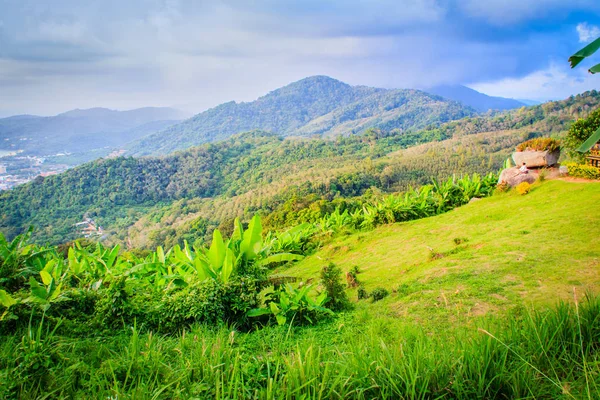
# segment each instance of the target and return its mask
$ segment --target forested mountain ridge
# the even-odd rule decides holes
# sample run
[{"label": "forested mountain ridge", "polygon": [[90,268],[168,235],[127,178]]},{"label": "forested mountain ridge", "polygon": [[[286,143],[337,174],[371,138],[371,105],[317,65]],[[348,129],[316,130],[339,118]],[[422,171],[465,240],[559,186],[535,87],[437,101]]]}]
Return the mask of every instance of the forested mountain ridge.
[{"label": "forested mountain ridge", "polygon": [[[391,192],[456,174],[496,170],[509,155],[516,144],[530,137],[542,135],[561,135],[575,119],[583,117],[600,105],[600,96],[594,90],[565,100],[497,114],[472,117],[412,132],[408,131],[371,129],[360,135],[331,139],[284,139],[275,134],[258,131],[235,136],[225,141],[205,144],[199,147],[158,158],[118,158],[95,161],[72,169],[60,175],[37,179],[33,182],[0,194],[0,230],[11,237],[33,225],[38,228],[35,235],[37,241],[57,243],[74,238],[77,234],[72,225],[86,215],[96,219],[116,240],[127,240],[127,228],[136,224],[136,236],[143,230],[145,236],[155,231],[157,239],[176,238],[188,231],[193,221],[199,218],[212,227],[234,216],[262,210],[274,210],[296,193],[312,194],[330,199],[341,196],[358,196],[372,187]],[[151,246],[159,242],[145,239],[140,246]]]},{"label": "forested mountain ridge", "polygon": [[271,92],[255,101],[244,103],[228,102],[199,114],[181,123],[131,144],[130,149],[132,155],[151,155],[164,154],[202,144],[225,139],[233,134],[257,129],[274,132],[284,137],[320,134],[328,136],[357,133],[371,127],[385,129],[418,129],[433,123],[440,123],[474,114],[475,111],[458,103],[430,94],[414,90],[392,90],[350,85],[325,76],[316,76],[303,79]]},{"label": "forested mountain ridge", "polygon": [[[14,116],[0,119],[0,144],[4,149],[14,151],[22,151],[24,155],[44,156],[61,152],[80,152],[89,150],[99,147],[124,145],[127,141],[137,139],[152,132],[149,128],[154,122],[156,129],[162,129],[181,120],[187,115],[182,112],[171,108],[148,107],[125,111],[119,111],[102,108],[95,108],[84,110],[77,109],[54,116],[44,117],[29,115]],[[137,131],[142,126],[146,127]]]}]

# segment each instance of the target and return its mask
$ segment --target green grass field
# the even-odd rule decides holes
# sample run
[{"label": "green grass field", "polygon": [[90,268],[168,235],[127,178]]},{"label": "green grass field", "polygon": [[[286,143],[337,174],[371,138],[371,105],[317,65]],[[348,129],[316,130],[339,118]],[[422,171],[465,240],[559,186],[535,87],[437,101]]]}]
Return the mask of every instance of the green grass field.
[{"label": "green grass field", "polygon": [[537,398],[560,399],[592,399],[600,397],[600,303],[599,290],[600,232],[600,183],[578,183],[551,181],[536,185],[525,197],[512,192],[494,195],[438,216],[339,237],[297,265],[274,272],[318,281],[321,268],[332,261],[347,271],[358,265],[358,278],[368,292],[382,286],[392,293],[382,301],[356,300],[357,288],[348,291],[356,306],[314,326],[267,326],[248,332],[233,326],[192,326],[164,336],[126,324],[109,336],[63,336],[50,328],[54,322],[33,322],[28,330],[0,338],[0,398],[151,399],[460,399]]},{"label": "green grass field", "polygon": [[409,222],[384,226],[369,232],[352,234],[334,241],[296,265],[277,273],[316,280],[323,265],[332,261],[346,271],[357,265],[361,272],[357,277],[367,290],[382,286],[393,293],[383,301],[364,307],[393,316],[421,320],[455,321],[475,316],[504,313],[508,310],[524,306],[553,304],[560,299],[573,299],[573,288],[581,295],[587,291],[598,292],[600,285],[600,183],[576,183],[554,180],[535,185],[530,193],[522,196],[513,191],[483,199],[438,216]]}]

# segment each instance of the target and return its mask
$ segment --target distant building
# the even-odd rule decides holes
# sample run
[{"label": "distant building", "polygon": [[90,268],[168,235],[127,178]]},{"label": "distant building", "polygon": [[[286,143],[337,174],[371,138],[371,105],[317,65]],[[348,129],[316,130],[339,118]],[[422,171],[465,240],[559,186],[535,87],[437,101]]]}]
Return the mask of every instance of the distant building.
[{"label": "distant building", "polygon": [[41,171],[40,176],[45,177],[53,175],[57,175],[58,173],[58,171],[48,171],[46,172],[42,172]]},{"label": "distant building", "polygon": [[0,174],[5,174],[7,171],[6,166],[2,164],[0,164]]},{"label": "distant building", "polygon": [[74,224],[74,226],[83,237],[88,238],[94,236],[103,236],[103,231],[102,227],[98,226],[95,221],[89,218],[84,219],[86,220]]}]

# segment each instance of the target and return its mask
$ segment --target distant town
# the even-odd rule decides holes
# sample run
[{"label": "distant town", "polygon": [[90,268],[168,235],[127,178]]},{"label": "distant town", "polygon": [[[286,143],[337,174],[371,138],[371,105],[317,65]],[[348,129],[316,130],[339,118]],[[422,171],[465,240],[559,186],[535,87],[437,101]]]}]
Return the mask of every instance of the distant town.
[{"label": "distant town", "polygon": [[[78,164],[78,162],[67,161],[74,154],[67,152],[62,152],[46,156],[23,155],[22,150],[14,151],[0,150],[0,191],[12,189],[17,186],[31,181],[38,177],[45,177],[58,174]],[[115,150],[106,150],[102,153],[98,153],[98,157],[113,158],[121,156],[126,152],[120,148]]]},{"label": "distant town", "polygon": [[[46,163],[46,157],[32,156],[19,156],[17,152],[5,154],[4,157],[0,158],[0,190],[7,190],[19,185],[26,183],[40,176],[43,177],[54,175],[66,170],[70,167],[65,164]],[[55,156],[67,155],[62,153]]]}]

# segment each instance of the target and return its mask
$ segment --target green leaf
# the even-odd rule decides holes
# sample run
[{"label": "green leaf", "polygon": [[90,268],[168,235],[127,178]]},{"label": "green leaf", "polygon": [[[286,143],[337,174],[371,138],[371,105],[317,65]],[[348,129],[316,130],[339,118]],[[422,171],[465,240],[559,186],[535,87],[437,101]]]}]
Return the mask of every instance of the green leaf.
[{"label": "green leaf", "polygon": [[48,293],[47,293],[46,289],[39,285],[39,283],[32,277],[30,277],[29,284],[30,284],[31,294],[33,298],[39,300],[46,301]]},{"label": "green leaf", "polygon": [[587,57],[588,57],[595,53],[600,47],[600,38],[598,38],[570,57],[568,60],[570,63],[572,69],[576,66]]},{"label": "green leaf", "polygon": [[588,70],[591,74],[594,74],[600,72],[600,64],[598,64],[592,67]]},{"label": "green leaf", "polygon": [[237,241],[242,240],[244,231],[241,222],[240,222],[239,218],[235,218],[234,225],[234,230],[231,239],[233,241]]},{"label": "green leaf", "polygon": [[226,250],[226,256],[223,265],[221,276],[223,283],[227,283],[230,277],[233,273],[235,268],[236,258],[232,250],[228,248]]},{"label": "green leaf", "polygon": [[43,271],[40,271],[40,275],[45,286],[46,285],[50,285],[53,279],[51,275],[45,270],[41,270]]},{"label": "green leaf", "polygon": [[249,317],[254,317],[271,314],[271,312],[269,309],[263,308],[256,308],[258,309],[253,309],[248,311],[246,314]]},{"label": "green leaf", "polygon": [[108,255],[106,262],[106,266],[109,268],[112,267],[116,259],[117,259],[120,248],[119,245],[116,245]]},{"label": "green leaf", "polygon": [[249,225],[247,230],[243,234],[243,238],[242,242],[240,246],[240,252],[244,255],[247,260],[253,260],[256,256],[259,250],[262,243],[262,229],[260,217],[257,213],[252,219]]},{"label": "green leaf", "polygon": [[279,325],[283,325],[285,324],[287,319],[286,318],[284,315],[280,314],[278,314],[277,316],[276,314],[276,319]]},{"label": "green leaf", "polygon": [[158,246],[156,250],[156,254],[158,258],[158,261],[163,264],[165,263],[165,255],[163,250],[161,246]]},{"label": "green leaf", "polygon": [[272,301],[269,305],[271,312],[275,315],[276,315],[282,312],[281,311],[279,307],[273,302]]},{"label": "green leaf", "polygon": [[17,303],[17,301],[9,295],[6,291],[2,290],[0,290],[0,303],[3,307],[9,308]]},{"label": "green leaf", "polygon": [[213,232],[213,239],[209,250],[207,256],[213,268],[217,271],[221,269],[226,256],[225,245],[221,234],[219,230],[215,229]]},{"label": "green leaf", "polygon": [[271,255],[266,258],[259,261],[259,265],[264,266],[272,263],[276,263],[294,261],[302,260],[305,256],[291,253],[279,253],[277,254]]}]

